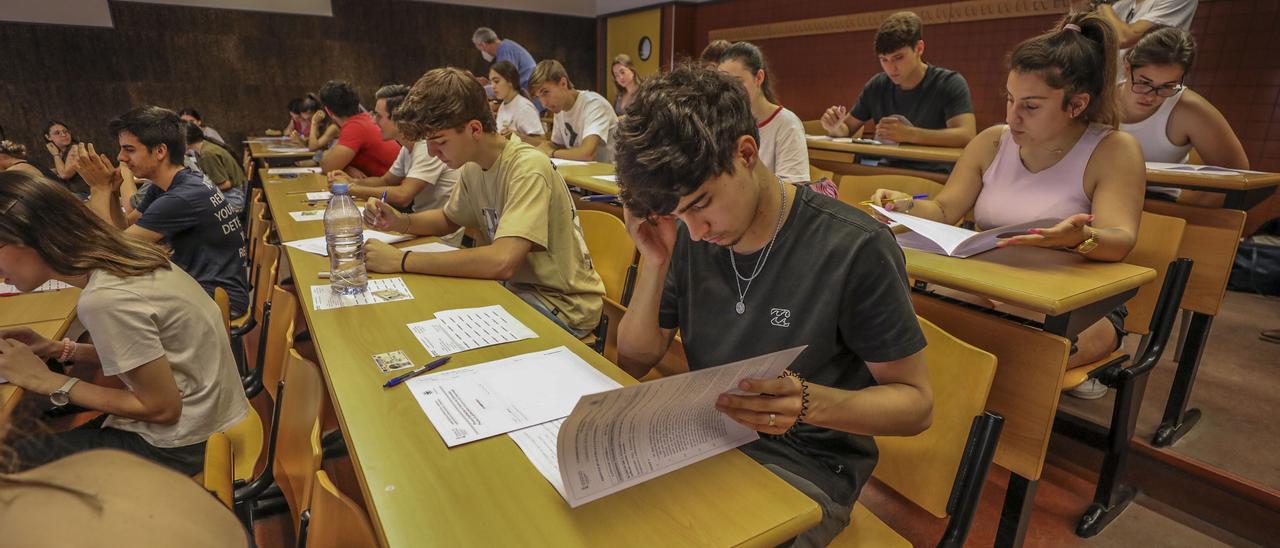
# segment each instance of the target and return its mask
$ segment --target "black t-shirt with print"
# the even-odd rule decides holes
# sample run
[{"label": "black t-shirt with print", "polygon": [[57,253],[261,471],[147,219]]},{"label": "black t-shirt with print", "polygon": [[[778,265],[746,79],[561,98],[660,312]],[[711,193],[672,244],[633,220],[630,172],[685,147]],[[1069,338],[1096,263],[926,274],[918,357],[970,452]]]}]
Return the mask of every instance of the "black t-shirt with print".
[{"label": "black t-shirt with print", "polygon": [[164,235],[163,241],[173,249],[171,260],[194,278],[210,295],[217,286],[227,290],[233,313],[244,312],[248,306],[248,285],[244,266],[245,244],[241,228],[242,223],[222,194],[202,174],[189,169],[183,169],[176,174],[167,191],[155,185],[148,189],[137,208],[142,214],[136,224],[141,227]]},{"label": "black t-shirt with print", "polygon": [[[885,362],[905,358],[923,349],[926,343],[910,301],[903,253],[888,228],[850,205],[801,188],[762,270],[747,290],[744,315],[734,312],[738,297],[728,248],[691,240],[687,228],[681,223],[661,302],[659,322],[664,329],[679,328],[690,369],[702,369],[802,345],[810,345],[789,368],[815,384],[856,391],[876,384],[865,362]],[[741,449],[760,463],[775,464],[813,482],[837,502],[850,505],[873,470],[878,454],[872,438],[803,424],[785,436],[767,436]],[[759,257],[759,253],[736,257],[739,271],[748,275]]]}]

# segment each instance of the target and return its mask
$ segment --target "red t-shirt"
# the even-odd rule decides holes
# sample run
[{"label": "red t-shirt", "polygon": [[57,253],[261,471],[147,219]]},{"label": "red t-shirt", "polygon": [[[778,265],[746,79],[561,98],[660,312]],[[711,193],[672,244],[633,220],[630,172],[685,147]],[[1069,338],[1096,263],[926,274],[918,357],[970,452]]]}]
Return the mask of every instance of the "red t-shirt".
[{"label": "red t-shirt", "polygon": [[394,140],[383,140],[379,129],[367,112],[361,112],[349,118],[343,123],[337,143],[352,149],[356,153],[350,164],[368,176],[375,177],[384,175],[395,161],[402,146]]}]

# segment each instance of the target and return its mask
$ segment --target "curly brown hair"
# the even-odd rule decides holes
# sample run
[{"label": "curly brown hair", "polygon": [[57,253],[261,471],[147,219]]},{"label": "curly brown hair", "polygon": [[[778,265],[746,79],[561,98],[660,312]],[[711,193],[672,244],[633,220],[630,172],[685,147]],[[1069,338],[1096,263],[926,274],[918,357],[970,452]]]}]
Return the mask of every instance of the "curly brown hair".
[{"label": "curly brown hair", "polygon": [[414,84],[401,104],[391,114],[391,118],[406,137],[412,140],[421,140],[438,131],[459,128],[474,120],[481,122],[483,131],[490,134],[496,131],[495,122],[483,87],[465,71],[452,67],[429,70]]}]

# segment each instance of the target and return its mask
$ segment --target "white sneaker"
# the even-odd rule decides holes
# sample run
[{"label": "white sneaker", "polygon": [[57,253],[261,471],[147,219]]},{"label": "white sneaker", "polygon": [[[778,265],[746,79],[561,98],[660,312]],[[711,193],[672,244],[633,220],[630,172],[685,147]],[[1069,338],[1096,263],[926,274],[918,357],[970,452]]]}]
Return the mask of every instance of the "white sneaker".
[{"label": "white sneaker", "polygon": [[1071,396],[1082,399],[1089,400],[1099,399],[1105,397],[1109,390],[1109,388],[1096,379],[1090,378],[1080,385],[1066,393]]}]

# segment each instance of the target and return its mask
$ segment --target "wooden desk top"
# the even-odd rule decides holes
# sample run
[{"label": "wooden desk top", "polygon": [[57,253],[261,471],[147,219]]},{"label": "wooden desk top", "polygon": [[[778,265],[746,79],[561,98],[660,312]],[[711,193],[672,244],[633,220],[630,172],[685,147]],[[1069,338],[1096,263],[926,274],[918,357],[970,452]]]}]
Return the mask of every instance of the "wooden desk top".
[{"label": "wooden desk top", "polygon": [[[431,358],[405,326],[447,309],[499,304],[539,334],[538,338],[460,353],[445,367],[455,368],[563,345],[621,384],[637,382],[492,281],[400,274],[415,298],[407,301],[323,311],[312,311],[309,286],[321,283],[315,272],[329,269],[326,258],[286,247],[305,315],[315,340],[331,396],[375,527],[384,546],[489,545],[775,545],[818,523],[821,514],[816,504],[738,451],[731,451],[572,510],[507,436],[499,436],[448,449],[406,388],[384,389],[380,386],[389,376],[378,372],[370,355],[400,349],[418,364]],[[322,235],[322,222],[294,222],[286,212],[307,209],[301,197],[286,192],[323,188],[322,176],[307,176],[264,184],[283,241]]]},{"label": "wooden desk top", "polygon": [[1167,186],[1183,187],[1207,190],[1242,191],[1268,188],[1280,185],[1280,174],[1274,173],[1243,173],[1236,175],[1213,175],[1201,173],[1182,173],[1153,170],[1147,170],[1147,179],[1149,183]]},{"label": "wooden desk top", "polygon": [[249,141],[248,144],[251,154],[255,158],[259,158],[263,159],[272,158],[308,158],[314,156],[315,151],[297,152],[280,152],[269,150],[273,146],[282,146],[294,147],[295,145],[289,142],[271,142]]},{"label": "wooden desk top", "polygon": [[963,148],[940,147],[913,145],[879,145],[838,142],[827,140],[806,139],[810,149],[850,153],[857,155],[862,155],[946,163],[955,163],[960,158]]},{"label": "wooden desk top", "polygon": [[1060,315],[1137,287],[1155,278],[1155,270],[1123,263],[1092,262],[1075,253],[1032,247],[1018,247],[992,250],[966,259],[959,259],[905,248],[908,276],[932,283],[981,296],[1053,316]]},{"label": "wooden desk top", "polygon": [[587,165],[575,165],[561,166],[556,169],[564,178],[567,184],[600,194],[617,194],[621,191],[616,183],[595,178],[596,176],[609,175],[615,175],[615,168],[614,164],[593,162]]},{"label": "wooden desk top", "polygon": [[[75,318],[75,305],[81,290],[76,288],[55,291],[7,297],[0,297],[0,327],[28,326],[38,334],[47,338],[57,340],[63,336]],[[0,384],[0,424],[7,423],[10,414],[24,393],[22,389],[10,384]]]}]

